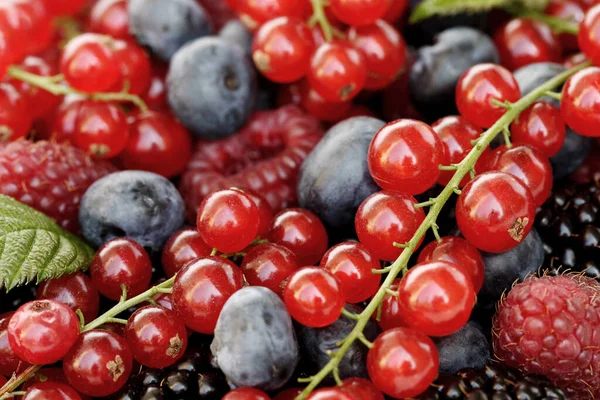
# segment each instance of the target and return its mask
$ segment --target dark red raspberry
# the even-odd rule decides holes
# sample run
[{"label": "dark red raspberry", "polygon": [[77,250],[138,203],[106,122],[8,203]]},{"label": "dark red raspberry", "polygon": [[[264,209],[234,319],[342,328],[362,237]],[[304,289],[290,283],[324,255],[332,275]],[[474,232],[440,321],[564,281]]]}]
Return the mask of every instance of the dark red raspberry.
[{"label": "dark red raspberry", "polygon": [[180,190],[185,201],[188,221],[195,221],[197,209],[205,196],[214,191],[231,187],[252,189],[264,197],[269,203],[275,212],[294,205],[296,201],[296,182],[299,169],[303,161],[323,135],[318,120],[292,105],[282,107],[273,111],[258,112],[241,131],[222,141],[202,141],[198,142],[192,159],[182,176]]},{"label": "dark red raspberry", "polygon": [[32,142],[23,140],[11,143],[0,149],[0,193],[10,196],[48,215],[64,228],[75,233],[79,230],[78,213],[79,203],[86,189],[95,181],[103,176],[116,170],[111,164],[91,159],[84,151],[67,144],[59,144],[46,141]]},{"label": "dark red raspberry", "polygon": [[600,285],[594,279],[575,274],[567,274],[562,276],[531,278],[520,284],[516,285],[500,303],[494,322],[494,350],[497,357],[508,365],[519,369],[524,372],[546,376],[567,393],[568,397],[582,400],[600,397]]}]

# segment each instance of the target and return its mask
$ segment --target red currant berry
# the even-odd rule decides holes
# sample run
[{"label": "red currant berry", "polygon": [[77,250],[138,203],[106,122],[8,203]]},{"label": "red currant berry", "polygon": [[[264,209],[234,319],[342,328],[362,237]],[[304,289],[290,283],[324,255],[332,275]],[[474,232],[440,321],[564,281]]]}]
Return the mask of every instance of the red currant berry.
[{"label": "red currant berry", "polygon": [[[328,102],[318,93],[311,87],[307,80],[303,80],[297,87],[300,101],[303,108],[311,115],[323,121],[332,122],[338,122],[344,119],[351,107],[351,102]],[[293,91],[295,86],[291,86]]]},{"label": "red currant berry", "polygon": [[90,31],[110,36],[116,39],[122,39],[127,40],[132,39],[129,30],[129,17],[127,7],[127,0],[99,0],[92,8],[90,12],[89,27]]},{"label": "red currant berry", "polygon": [[115,393],[125,385],[132,371],[132,354],[125,340],[119,335],[103,330],[92,330],[82,334],[63,360],[63,370],[70,385],[79,392],[89,396],[104,397]]},{"label": "red currant berry", "polygon": [[357,400],[355,396],[345,391],[342,388],[337,387],[333,388],[327,388],[319,389],[313,392],[306,400]]},{"label": "red currant berry", "polygon": [[329,325],[336,321],[340,316],[345,303],[342,288],[340,281],[336,278],[328,271],[322,268],[314,267],[306,267],[300,269],[291,275],[285,287],[283,297],[286,308],[292,317],[301,324],[310,327],[317,328]]},{"label": "red currant berry", "polygon": [[382,20],[378,20],[374,24],[360,27],[354,27],[349,30],[348,35],[348,40],[358,49],[362,52],[365,59],[365,64],[368,72],[365,87],[366,89],[377,90],[384,88],[394,81],[399,75],[404,65],[406,58],[406,45],[400,33],[390,24]]},{"label": "red currant berry", "polygon": [[67,384],[49,381],[36,383],[27,389],[26,393],[22,398],[22,400],[81,400],[81,396],[72,388]]},{"label": "red currant berry", "polygon": [[257,1],[235,1],[236,5],[231,6],[239,15],[241,20],[249,29],[254,30],[271,20],[280,17],[295,17],[303,20],[306,16],[308,9],[306,1],[296,0],[261,0]]},{"label": "red currant berry", "polygon": [[515,70],[521,67],[538,62],[560,62],[562,54],[562,48],[560,43],[548,25],[542,22],[524,18],[516,18],[511,20],[498,29],[494,36],[494,41],[499,53],[502,64],[511,70]]},{"label": "red currant berry", "polygon": [[448,262],[436,260],[414,266],[401,281],[398,289],[399,293],[398,301],[401,315],[408,326],[428,336],[444,336],[454,333],[464,326],[469,319],[472,310],[475,304],[475,294],[470,275],[461,267]]},{"label": "red currant berry", "polygon": [[353,48],[348,42],[336,40],[338,41],[327,42],[319,46],[312,57],[307,77],[311,87],[328,102],[345,102],[352,99],[364,88],[367,76],[367,71],[365,59],[360,51]]},{"label": "red currant berry", "polygon": [[535,207],[533,197],[527,187],[517,178],[512,175],[501,172],[488,172],[477,177],[466,185],[458,199],[456,209],[456,218],[460,231],[467,241],[479,249],[488,252],[503,252],[511,249],[518,245],[528,234],[532,228],[535,215]]},{"label": "red currant berry", "polygon": [[348,393],[352,394],[359,398],[356,400],[384,400],[383,395],[372,382],[366,379],[360,378],[348,378],[343,381],[342,390]]},{"label": "red currant berry", "polygon": [[[570,21],[578,25],[583,21],[584,15],[583,5],[576,0],[550,0],[545,10],[545,14],[564,20]],[[569,33],[562,33],[558,36],[562,45],[565,50],[578,50],[577,36]]]},{"label": "red currant berry", "polygon": [[114,42],[113,49],[114,54],[119,64],[121,75],[117,85],[111,88],[110,91],[117,92],[126,91],[131,94],[140,95],[146,92],[151,83],[152,75],[151,65],[149,56],[142,47],[131,41],[125,41],[119,40]]},{"label": "red currant berry", "polygon": [[380,269],[380,264],[378,259],[364,246],[357,242],[343,242],[331,248],[323,257],[319,265],[333,274],[341,283],[345,301],[349,303],[358,303],[366,300],[374,295],[379,288],[380,276],[372,272],[373,269]]},{"label": "red currant berry", "polygon": [[439,359],[437,349],[431,339],[424,335],[408,328],[397,328],[382,333],[375,341],[367,356],[367,367],[370,378],[377,388],[386,394],[396,398],[408,398],[417,396],[425,391],[438,375]]},{"label": "red currant berry", "polygon": [[246,280],[250,285],[267,287],[277,294],[282,294],[285,283],[289,277],[300,267],[296,255],[290,250],[283,246],[271,243],[269,244],[262,244],[252,247],[245,256],[240,267]]},{"label": "red currant berry", "polygon": [[97,291],[93,285],[92,280],[86,275],[80,272],[69,275],[65,275],[59,278],[47,280],[43,282],[37,287],[36,300],[43,300],[47,299],[57,301],[68,306],[74,311],[80,310],[82,313],[86,322],[90,322],[98,316],[100,299]]},{"label": "red currant berry", "polygon": [[90,274],[95,287],[102,295],[112,300],[119,300],[122,294],[122,286],[124,285],[126,289],[128,297],[136,296],[148,289],[151,280],[152,272],[152,266],[150,258],[142,246],[133,240],[128,238],[118,238],[106,242],[95,254],[90,267]]},{"label": "red currant berry", "polygon": [[53,16],[63,16],[74,15],[81,11],[88,2],[85,0],[51,0],[49,1],[45,1],[46,6],[47,4],[49,14]]},{"label": "red currant berry", "polygon": [[149,111],[138,114],[129,119],[129,138],[125,148],[120,154],[120,160],[124,168],[154,172],[167,178],[171,178],[183,172],[192,154],[192,142],[189,132],[173,117],[166,113]]},{"label": "red currant berry", "polygon": [[202,239],[199,233],[194,229],[184,229],[173,234],[166,243],[162,252],[162,265],[166,275],[169,279],[177,273],[189,262],[197,258],[209,256],[212,250]]},{"label": "red currant berry", "polygon": [[259,212],[260,220],[258,232],[258,236],[262,238],[266,238],[269,232],[274,217],[272,208],[269,203],[265,198],[254,191],[246,188],[241,190],[254,202],[257,207]]},{"label": "red currant berry", "polygon": [[73,39],[65,46],[60,62],[60,69],[70,86],[78,90],[91,93],[96,92],[103,92],[112,88],[119,80],[121,76],[120,65],[116,56],[112,48],[114,45],[114,40],[106,36],[90,33],[86,33],[78,36]]},{"label": "red currant berry", "polygon": [[272,226],[268,236],[269,241],[283,246],[292,251],[298,258],[300,265],[308,266],[317,264],[326,251],[328,246],[328,238],[326,230],[323,224],[315,214],[307,210],[298,208],[289,208],[277,214],[274,218]]},{"label": "red currant berry", "polygon": [[242,191],[238,189],[227,189],[212,193],[203,200],[198,211],[197,222],[198,231],[206,244],[224,253],[231,253],[241,251],[257,237],[260,220],[258,209],[253,201]]},{"label": "red currant berry", "polygon": [[595,137],[600,137],[600,67],[590,67],[576,73],[569,78],[563,88],[563,95],[561,103],[561,112],[564,121],[568,126],[581,135]]},{"label": "red currant berry", "polygon": [[[29,107],[29,113],[33,119],[41,117],[53,110],[59,105],[61,101],[60,97],[54,95],[27,82],[14,79],[10,79],[9,83],[13,85],[19,92]],[[56,75],[58,73],[56,68],[45,60],[39,57],[29,56],[23,60],[19,66],[23,70],[36,75],[47,77]]]},{"label": "red currant berry", "polygon": [[397,22],[407,9],[409,4],[408,0],[388,0],[388,5],[387,11],[383,18],[387,21],[391,23]]},{"label": "red currant berry", "polygon": [[242,388],[235,389],[226,394],[221,400],[270,400],[271,398],[264,392],[258,389],[246,387]]},{"label": "red currant berry", "polygon": [[79,107],[79,111],[73,137],[73,141],[76,146],[86,151],[97,158],[111,158],[121,153],[126,146],[129,136],[129,129],[126,116],[119,106],[115,104],[104,102],[96,102],[89,100],[83,100],[80,105],[73,107]]},{"label": "red currant berry", "polygon": [[[379,321],[377,321],[382,330],[388,330],[400,327],[406,327],[407,325],[403,320],[401,315],[397,297],[390,294],[386,293],[382,301],[381,315]],[[397,291],[401,279],[397,279],[390,285],[389,289],[393,291]]]},{"label": "red currant berry", "polygon": [[19,24],[21,35],[29,39],[26,44],[25,50],[25,54],[37,54],[48,48],[52,43],[54,32],[51,15],[47,11],[46,0],[30,0],[22,1],[14,1],[8,5],[15,8],[20,17]]},{"label": "red currant berry", "polygon": [[588,60],[584,53],[576,53],[566,58],[563,62],[563,66],[568,69],[570,69],[577,65],[578,65]]},{"label": "red currant berry", "polygon": [[554,156],[561,149],[565,139],[566,133],[565,125],[561,116],[560,111],[549,103],[543,102],[536,102],[523,111],[519,116],[518,121],[513,122],[511,129],[511,139],[515,145],[526,145],[537,149],[548,158]]},{"label": "red currant berry", "polygon": [[368,164],[371,175],[377,184],[384,189],[393,190],[412,195],[422,193],[435,184],[440,174],[439,165],[445,160],[445,153],[443,144],[436,132],[428,125],[419,121],[407,119],[404,119],[389,123],[376,134],[371,143],[368,152]]},{"label": "red currant berry", "polygon": [[484,283],[485,265],[482,257],[477,249],[462,238],[453,236],[442,237],[440,242],[434,241],[428,244],[420,253],[417,261],[419,264],[434,261],[442,261],[454,264],[467,273],[470,278],[476,293],[480,290]]},{"label": "red currant berry", "polygon": [[137,310],[129,319],[125,331],[125,337],[135,360],[146,367],[155,368],[165,368],[173,364],[182,357],[187,347],[187,341],[188,337],[185,325],[173,311],[157,306],[147,306]]},{"label": "red currant berry", "polygon": [[150,84],[146,92],[142,97],[143,99],[150,109],[155,110],[165,110],[169,109],[169,105],[167,99],[166,79],[167,69],[166,65],[153,60],[151,74]]},{"label": "red currant berry", "polygon": [[330,3],[331,10],[335,17],[346,24],[353,26],[357,26],[370,25],[374,23],[378,20],[384,17],[388,9],[388,0],[332,0]]},{"label": "red currant berry", "polygon": [[32,118],[29,112],[29,105],[23,96],[19,93],[15,87],[7,83],[0,83],[0,142],[13,141],[26,136],[30,129],[32,124]]},{"label": "red currant berry", "polygon": [[79,319],[73,310],[66,305],[52,300],[37,300],[25,304],[19,308],[11,318],[8,327],[8,339],[11,347],[18,358],[32,364],[52,364],[62,359],[77,339],[80,333]]},{"label": "red currant berry", "polygon": [[64,374],[62,367],[44,367],[37,372],[34,376],[25,382],[21,388],[23,391],[27,391],[31,387],[39,383],[44,382],[52,382],[66,384],[68,385],[68,382]]},{"label": "red currant berry", "polygon": [[549,197],[552,189],[553,181],[552,167],[547,158],[538,151],[526,146],[519,146],[508,149],[504,146],[495,150],[499,155],[491,170],[505,172],[516,177],[528,188],[532,195],[534,200],[534,205],[537,207],[541,206]]},{"label": "red currant berry", "polygon": [[261,73],[266,76],[269,80],[280,83],[290,83],[298,80],[304,76],[308,70],[311,57],[315,49],[315,45],[311,30],[306,25],[303,21],[297,18],[282,17],[272,20],[261,26],[254,38],[252,56],[255,64]]},{"label": "red currant berry", "polygon": [[600,4],[598,4],[586,11],[585,16],[579,27],[578,37],[578,43],[581,50],[595,65],[600,65],[600,56],[598,52],[600,48],[600,38],[598,34],[600,31]]},{"label": "red currant berry", "polygon": [[51,133],[50,138],[60,143],[65,142],[74,143],[74,137],[77,126],[77,121],[81,107],[81,106],[85,104],[79,96],[73,95],[63,97],[63,100],[59,107],[56,109],[52,118],[50,131]]},{"label": "red currant berry", "polygon": [[175,310],[189,328],[197,332],[213,335],[217,320],[224,305],[231,295],[243,287],[243,276],[239,268],[230,261],[219,257],[207,257],[188,263],[177,275],[173,288],[172,296]]},{"label": "red currant berry", "polygon": [[0,314],[0,376],[11,376],[16,373],[19,373],[29,366],[29,364],[19,359],[14,353],[9,343],[8,334],[8,326],[10,319],[14,314],[14,312],[10,312],[8,313]]},{"label": "red currant berry", "polygon": [[505,113],[506,109],[498,105],[492,104],[493,100],[501,102],[507,101],[514,102],[520,98],[520,90],[516,81],[512,74],[507,69],[495,64],[479,64],[470,68],[463,74],[458,83],[456,89],[456,103],[461,115],[471,122],[478,126],[485,128],[489,128]]},{"label": "red currant berry", "polygon": [[410,240],[425,218],[424,210],[415,208],[417,201],[411,196],[401,193],[389,191],[382,191],[373,194],[363,201],[357,212],[355,219],[356,232],[360,241],[370,252],[381,260],[394,261],[401,253],[402,249],[395,247],[393,243],[403,244]]},{"label": "red currant berry", "polygon": [[303,389],[297,388],[289,388],[277,394],[273,400],[295,400],[297,396],[301,393]]}]

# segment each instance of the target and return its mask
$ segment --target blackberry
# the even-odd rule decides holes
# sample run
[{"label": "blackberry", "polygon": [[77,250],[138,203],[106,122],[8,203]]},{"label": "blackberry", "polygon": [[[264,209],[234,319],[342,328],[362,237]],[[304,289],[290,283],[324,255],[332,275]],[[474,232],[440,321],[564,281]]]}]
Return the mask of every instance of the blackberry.
[{"label": "blackberry", "polygon": [[421,400],[459,400],[463,399],[476,400],[547,400],[567,400],[568,398],[563,391],[555,387],[546,378],[530,375],[524,376],[516,370],[510,369],[498,363],[492,363],[480,370],[464,369],[453,375],[441,374],[428,391],[417,398]]},{"label": "blackberry", "polygon": [[566,183],[555,188],[550,197],[538,212],[535,223],[544,243],[545,256],[544,267],[552,276],[567,270],[583,272],[588,276],[598,279],[600,275],[600,217],[598,213],[600,205],[600,182],[593,181],[585,184]]}]

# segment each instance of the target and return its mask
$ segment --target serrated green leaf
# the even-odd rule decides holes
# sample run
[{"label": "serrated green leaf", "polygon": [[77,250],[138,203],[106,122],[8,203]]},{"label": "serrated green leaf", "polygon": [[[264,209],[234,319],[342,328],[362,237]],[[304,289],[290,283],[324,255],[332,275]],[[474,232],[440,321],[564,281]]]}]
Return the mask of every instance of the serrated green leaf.
[{"label": "serrated green leaf", "polygon": [[44,214],[8,196],[0,195],[0,289],[5,288],[9,290],[13,288],[33,281],[38,282],[78,271],[85,270],[89,266],[94,252],[84,241],[62,229],[54,221]]},{"label": "serrated green leaf", "polygon": [[513,0],[424,0],[414,9],[410,17],[410,23],[415,23],[437,15],[453,15],[461,13],[473,13],[491,10],[492,8],[506,7],[513,4]]}]

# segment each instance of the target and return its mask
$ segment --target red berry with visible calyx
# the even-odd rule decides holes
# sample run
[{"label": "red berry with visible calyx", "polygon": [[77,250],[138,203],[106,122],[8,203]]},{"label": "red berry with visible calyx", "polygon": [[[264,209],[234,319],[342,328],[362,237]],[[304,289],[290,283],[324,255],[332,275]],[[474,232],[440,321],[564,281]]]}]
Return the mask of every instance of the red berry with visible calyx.
[{"label": "red berry with visible calyx", "polygon": [[54,300],[69,306],[74,312],[81,311],[85,321],[89,323],[98,316],[100,299],[98,292],[95,288],[90,278],[84,274],[80,272],[41,282],[37,289],[36,296],[36,300]]},{"label": "red berry with visible calyx", "polygon": [[32,124],[32,117],[28,111],[29,105],[24,97],[13,85],[6,83],[0,83],[0,142],[14,141],[24,137],[28,134]]},{"label": "red berry with visible calyx", "polygon": [[301,267],[295,254],[290,250],[283,246],[277,244],[269,243],[267,244],[260,244],[251,248],[244,257],[240,268],[243,273],[246,280],[251,286],[263,286],[268,288],[279,295],[282,295],[285,284],[290,276]]},{"label": "red berry with visible calyx", "polygon": [[532,229],[535,216],[535,205],[533,197],[529,189],[517,178],[505,172],[488,172],[477,177],[467,184],[458,199],[456,209],[456,217],[459,229],[468,242],[483,251],[496,253],[510,250],[522,242]]},{"label": "red berry with visible calyx", "polygon": [[196,229],[190,229],[179,230],[171,236],[164,246],[162,252],[162,265],[165,273],[168,278],[172,277],[177,273],[189,262],[197,258],[209,256],[212,250],[204,241]]},{"label": "red berry with visible calyx", "polygon": [[548,158],[556,155],[562,147],[565,140],[566,132],[566,127],[559,110],[549,103],[545,102],[536,102],[523,111],[519,116],[518,121],[514,121],[511,126],[511,139],[515,145],[526,145],[534,148],[538,150]]},{"label": "red berry with visible calyx", "polygon": [[401,119],[386,125],[376,134],[371,143],[368,153],[368,164],[371,175],[377,184],[384,189],[397,191],[411,195],[422,193],[434,185],[440,174],[439,166],[445,159],[445,152],[443,144],[436,132],[428,125],[419,121],[407,119]]},{"label": "red berry with visible calyx", "polygon": [[76,146],[84,150],[96,158],[111,158],[116,156],[121,153],[127,144],[129,136],[129,128],[127,124],[127,118],[123,111],[116,104],[105,102],[97,102],[90,100],[83,100],[79,106],[79,110],[73,136],[72,141]]},{"label": "red berry with visible calyx", "polygon": [[242,388],[235,389],[226,394],[221,400],[270,400],[270,397],[264,392],[258,389],[246,387]]},{"label": "red berry with visible calyx", "polygon": [[516,102],[520,97],[520,89],[512,73],[500,65],[486,63],[476,65],[468,69],[461,77],[457,85],[455,94],[457,107],[461,115],[470,122],[483,128],[489,128],[506,112],[506,108],[493,103],[500,102]]},{"label": "red berry with visible calyx", "polygon": [[322,268],[316,267],[306,267],[300,269],[291,275],[285,287],[283,297],[286,308],[292,317],[301,324],[310,327],[317,328],[329,325],[336,321],[340,316],[345,302],[341,284],[339,280],[333,276],[330,272]]},{"label": "red berry with visible calyx", "polygon": [[353,26],[359,26],[370,25],[374,23],[379,19],[384,17],[388,9],[388,0],[332,0],[330,5],[333,15],[346,24]]},{"label": "red berry with visible calyx", "polygon": [[81,397],[73,388],[66,384],[57,382],[47,381],[34,384],[27,389],[26,394],[21,398],[24,400],[81,400]]},{"label": "red berry with visible calyx", "polygon": [[18,374],[28,367],[30,364],[22,360],[17,357],[10,345],[8,337],[8,328],[9,322],[14,313],[15,312],[7,312],[9,313],[0,314],[0,376],[11,376],[16,373]]},{"label": "red berry with visible calyx", "polygon": [[565,123],[576,132],[585,136],[596,137],[600,136],[600,67],[590,67],[576,73],[568,79],[563,88],[561,104],[561,113]]},{"label": "red berry with visible calyx", "polygon": [[93,32],[104,34],[117,39],[130,40],[131,36],[129,32],[129,17],[127,7],[127,0],[100,0],[94,5],[90,11],[89,24],[89,29]]},{"label": "red berry with visible calyx", "polygon": [[300,18],[281,17],[272,20],[261,26],[254,37],[252,55],[255,64],[259,71],[270,80],[279,83],[289,83],[294,82],[302,78],[308,70],[311,57],[315,49],[315,45],[311,30]]},{"label": "red berry with visible calyx", "polygon": [[580,49],[590,60],[595,65],[600,65],[600,57],[599,53],[600,45],[600,38],[598,35],[600,28],[600,5],[596,5],[585,12],[585,15],[581,24],[580,24],[577,38]]},{"label": "red berry with visible calyx", "polygon": [[62,359],[77,339],[80,333],[80,326],[78,317],[67,305],[51,300],[36,300],[20,307],[12,316],[8,325],[8,340],[15,355],[20,359],[33,364],[52,364]]},{"label": "red berry with visible calyx", "polygon": [[140,95],[146,92],[151,83],[152,74],[150,58],[146,52],[142,47],[131,41],[118,40],[114,42],[113,51],[120,68],[120,78],[116,85],[110,88],[110,92],[119,92],[124,91],[136,95]]},{"label": "red berry with visible calyx", "polygon": [[408,398],[417,396],[425,391],[438,375],[439,357],[435,345],[430,338],[409,328],[395,328],[381,334],[375,341],[367,356],[367,365],[369,376],[376,387],[384,393],[395,398]]}]

